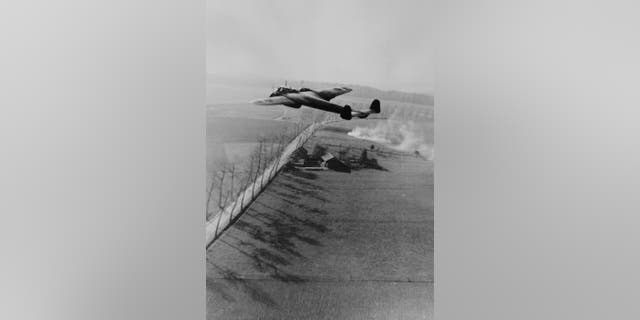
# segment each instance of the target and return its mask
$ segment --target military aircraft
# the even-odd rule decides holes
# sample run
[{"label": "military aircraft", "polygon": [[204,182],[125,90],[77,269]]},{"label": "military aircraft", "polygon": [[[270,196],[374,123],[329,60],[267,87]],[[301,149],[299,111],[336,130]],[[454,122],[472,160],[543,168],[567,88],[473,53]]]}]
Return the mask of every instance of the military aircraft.
[{"label": "military aircraft", "polygon": [[262,105],[282,105],[294,108],[299,108],[304,105],[305,106],[339,114],[342,119],[349,120],[353,117],[365,118],[374,113],[380,113],[380,100],[374,99],[371,104],[369,110],[352,110],[349,105],[342,106],[330,102],[330,100],[338,96],[352,91],[352,89],[345,87],[338,87],[322,90],[314,90],[307,88],[296,89],[285,86],[281,86],[270,94],[269,98],[260,99],[251,101],[251,103]]}]

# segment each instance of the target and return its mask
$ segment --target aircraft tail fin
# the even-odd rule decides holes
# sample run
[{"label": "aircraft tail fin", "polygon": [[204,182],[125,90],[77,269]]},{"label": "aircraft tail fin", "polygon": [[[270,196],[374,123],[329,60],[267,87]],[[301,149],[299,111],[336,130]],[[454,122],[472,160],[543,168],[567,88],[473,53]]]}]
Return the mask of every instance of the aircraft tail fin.
[{"label": "aircraft tail fin", "polygon": [[374,99],[371,104],[369,110],[365,111],[361,111],[359,110],[354,112],[349,105],[345,105],[340,113],[340,118],[347,120],[351,120],[354,115],[359,118],[363,119],[368,117],[370,114],[379,113],[381,112],[380,102],[378,99]]},{"label": "aircraft tail fin", "polygon": [[381,111],[380,102],[378,99],[374,99],[371,104],[369,109],[371,113],[380,113]]}]

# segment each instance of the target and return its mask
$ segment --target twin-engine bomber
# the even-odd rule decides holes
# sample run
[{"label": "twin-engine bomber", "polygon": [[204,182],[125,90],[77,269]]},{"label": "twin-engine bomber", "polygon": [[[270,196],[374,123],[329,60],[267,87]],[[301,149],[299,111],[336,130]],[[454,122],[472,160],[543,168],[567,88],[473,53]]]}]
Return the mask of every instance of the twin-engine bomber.
[{"label": "twin-engine bomber", "polygon": [[338,96],[352,91],[352,89],[345,87],[337,87],[318,91],[307,88],[295,89],[285,86],[279,88],[271,94],[269,98],[255,100],[250,102],[259,105],[282,105],[294,108],[299,108],[304,105],[313,108],[339,114],[342,119],[349,120],[354,117],[361,118],[365,118],[374,113],[380,113],[380,100],[374,99],[371,104],[369,110],[352,110],[349,105],[342,106],[330,102],[330,100]]}]

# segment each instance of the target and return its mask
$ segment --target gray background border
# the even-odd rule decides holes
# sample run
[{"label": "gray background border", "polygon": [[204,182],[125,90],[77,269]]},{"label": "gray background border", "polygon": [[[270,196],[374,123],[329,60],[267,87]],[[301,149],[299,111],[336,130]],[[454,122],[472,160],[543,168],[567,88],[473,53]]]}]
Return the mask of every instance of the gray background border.
[{"label": "gray background border", "polygon": [[[43,1],[4,3],[0,9],[2,49],[0,53],[1,156],[0,247],[0,319],[204,319],[204,70],[204,1]],[[639,38],[638,5],[632,1],[453,1],[436,1],[437,10],[424,16],[435,20],[436,54],[436,318],[444,319],[638,319],[638,207],[638,112]]]},{"label": "gray background border", "polygon": [[630,1],[455,1],[438,1],[436,15],[436,110],[435,229],[436,319],[639,319],[640,315],[637,300],[640,233],[639,197],[640,165],[639,137],[640,97],[638,77],[640,70],[639,3]]},{"label": "gray background border", "polygon": [[0,319],[205,319],[204,197],[205,189],[205,75],[204,1],[64,1],[8,2],[0,5],[1,62],[0,117],[0,187]]}]

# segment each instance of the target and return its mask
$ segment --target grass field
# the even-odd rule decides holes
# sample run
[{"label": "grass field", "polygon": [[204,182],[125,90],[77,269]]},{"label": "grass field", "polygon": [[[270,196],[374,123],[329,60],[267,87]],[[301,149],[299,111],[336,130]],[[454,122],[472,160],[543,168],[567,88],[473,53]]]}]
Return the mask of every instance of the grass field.
[{"label": "grass field", "polygon": [[354,155],[374,145],[369,157],[376,158],[383,169],[362,169],[346,173],[331,171],[284,171],[275,179],[240,218],[207,252],[207,319],[431,319],[433,314],[433,244],[434,238],[433,205],[433,163],[410,153],[399,152],[382,144],[354,138],[345,134],[370,120],[340,122],[319,131],[304,145],[309,151],[317,144],[328,146],[330,152],[335,153],[347,146]]},{"label": "grass field", "polygon": [[278,120],[258,119],[234,117],[209,117],[207,123],[207,140],[226,142],[254,142],[261,138],[269,140],[278,134],[297,125],[293,122]]}]

